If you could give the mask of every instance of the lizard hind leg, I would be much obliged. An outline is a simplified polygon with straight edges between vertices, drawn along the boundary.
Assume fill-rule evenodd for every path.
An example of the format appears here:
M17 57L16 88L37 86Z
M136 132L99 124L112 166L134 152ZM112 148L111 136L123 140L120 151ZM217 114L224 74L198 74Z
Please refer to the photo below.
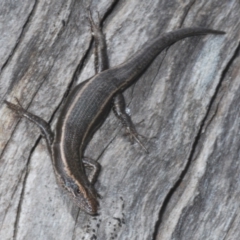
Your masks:
M143 137L143 136L139 134L136 130L135 126L132 121L130 116L128 115L126 111L126 107L125 100L122 94L117 94L114 99L114 103L113 110L116 116L121 122L124 127L125 127L126 133L130 136L130 140L132 141L136 141L144 150L147 153L149 153L147 149L139 138L139 136Z

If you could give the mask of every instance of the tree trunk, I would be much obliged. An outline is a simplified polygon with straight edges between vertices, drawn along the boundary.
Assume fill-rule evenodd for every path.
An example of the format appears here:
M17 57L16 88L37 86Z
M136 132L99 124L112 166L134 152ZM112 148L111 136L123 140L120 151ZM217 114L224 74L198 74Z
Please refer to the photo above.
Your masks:
M240 25L240 0L195 0L177 1L173 0L125 1L110 0L92 1L66 1L61 0L25 1L5 1L1 4L0 47L0 110L1 114L0 129L0 239L101 239L145 239L164 240L219 239L230 240L239 239L240 209L240 166L239 162L240 126L240 58L239 47ZM146 154L136 143L131 144L118 120L111 113L101 128L97 131L86 150L85 155L99 161L102 167L101 173L95 186L101 197L99 215L93 218L75 207L70 200L62 195L56 183L49 154L45 142L36 126L26 120L20 118L5 106L4 99L17 103L15 97L28 110L50 122L53 130L67 94L77 84L94 75L93 47L90 26L87 16L87 6L91 9L94 19L103 19L103 30L106 36L110 67L115 66L123 62L150 40L159 35L176 29L190 27L204 27L226 31L226 35L211 35L192 37L178 42L161 53L137 82L124 93L133 120L139 133L147 137L143 140L150 153Z

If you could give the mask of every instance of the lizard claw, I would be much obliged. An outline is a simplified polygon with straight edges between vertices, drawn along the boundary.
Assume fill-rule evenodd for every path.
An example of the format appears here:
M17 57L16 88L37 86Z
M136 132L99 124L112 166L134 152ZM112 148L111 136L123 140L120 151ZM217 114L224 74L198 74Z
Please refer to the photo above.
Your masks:
M130 137L131 142L133 142L135 140L148 155L149 153L149 152L142 142L139 138L138 136L140 136L144 138L147 138L144 136L139 134L135 131L132 130L134 129L127 128L127 133Z
M7 107L15 112L16 112L21 118L26 110L22 107L23 106L19 103L21 102L15 97L15 99L17 102L17 104L14 104L6 100L4 100L4 103L6 103Z

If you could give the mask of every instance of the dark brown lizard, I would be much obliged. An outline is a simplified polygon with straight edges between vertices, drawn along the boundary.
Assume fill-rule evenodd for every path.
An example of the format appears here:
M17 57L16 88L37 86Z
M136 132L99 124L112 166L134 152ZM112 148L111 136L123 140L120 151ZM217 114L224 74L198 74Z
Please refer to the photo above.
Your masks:
M69 96L60 114L54 135L49 124L38 116L34 115L22 108L20 104L16 105L7 101L5 101L9 108L38 125L47 141L48 146L51 154L56 177L61 187L66 190L76 205L91 215L97 214L98 210L98 195L94 187L95 182L101 166L96 162L88 158L84 157L84 152L87 145L95 132L101 125L108 115L114 100L114 112L124 125L128 133L146 150L140 141L137 133L131 119L125 111L125 103L122 92L134 82L142 74L155 58L162 50L176 42L186 37L209 34L224 34L224 32L220 31L203 28L192 28L180 29L172 32L166 33L150 41L129 59L120 65L112 68L108 70L107 56L105 40L100 27L93 22L90 15L91 25L95 41L96 57L97 62L96 67L97 74L90 79L83 82L76 86ZM85 168L90 167L94 170L87 176Z

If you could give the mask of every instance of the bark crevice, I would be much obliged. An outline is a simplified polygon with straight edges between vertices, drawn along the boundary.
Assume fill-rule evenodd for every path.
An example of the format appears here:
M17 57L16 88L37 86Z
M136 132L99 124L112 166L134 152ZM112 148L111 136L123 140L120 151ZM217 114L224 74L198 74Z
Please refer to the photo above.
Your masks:
M24 167L25 174L23 178L24 178L22 182L20 182L20 184L22 183L22 189L21 191L19 200L16 212L15 220L14 224L13 237L14 240L17 239L18 231L19 222L21 214L22 205L25 192L26 183L28 176L29 172L28 170L31 159L31 157L34 151L38 145L41 139L41 137L39 137L32 148L30 152L30 154L27 161L25 168Z
M5 62L2 66L0 73L1 73L8 64L12 58L14 54L17 50L19 46L22 41L27 30L28 26L30 23L36 11L37 6L38 4L38 0L35 0L35 2L22 28L22 30L17 40L15 45L9 55Z
M181 183L188 172L190 166L193 160L194 155L195 157L195 152L198 146L199 141L201 137L203 131L206 125L206 121L207 121L210 112L219 92L226 75L234 60L238 55L240 50L240 45L239 43L237 47L234 52L234 53L226 65L222 73L217 86L213 95L211 99L207 110L206 113L201 122L200 127L193 142L192 148L191 149L190 154L184 169L182 171L178 179L171 189L169 191L164 200L160 210L159 212L159 216L158 220L155 225L155 228L152 239L155 240L157 237L158 230L161 224L163 216L167 208L169 202ZM215 115L214 113L210 121L212 121ZM209 125L208 121L207 125Z

